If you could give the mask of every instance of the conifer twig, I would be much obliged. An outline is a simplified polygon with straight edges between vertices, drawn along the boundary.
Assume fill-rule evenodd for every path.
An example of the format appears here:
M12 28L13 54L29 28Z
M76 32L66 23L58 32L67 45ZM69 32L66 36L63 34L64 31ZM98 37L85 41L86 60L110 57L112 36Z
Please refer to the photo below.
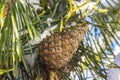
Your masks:
M12 6L13 0L9 0L5 6L5 10L4 10L2 18L3 16L3 18L7 17L8 14L11 6Z

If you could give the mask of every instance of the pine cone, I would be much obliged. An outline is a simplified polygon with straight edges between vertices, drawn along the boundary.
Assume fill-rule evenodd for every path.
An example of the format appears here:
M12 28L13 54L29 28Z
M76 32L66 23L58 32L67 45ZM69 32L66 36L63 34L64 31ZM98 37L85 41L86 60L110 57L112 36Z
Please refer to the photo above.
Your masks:
M83 38L84 34L88 27L86 25L82 27L81 26L82 30L70 30L62 32L57 32L48 37L42 40L44 41L40 42L39 49L39 54L41 59L42 59L41 61L50 68L57 69L58 69L65 66L70 60L75 53L78 47L79 43Z

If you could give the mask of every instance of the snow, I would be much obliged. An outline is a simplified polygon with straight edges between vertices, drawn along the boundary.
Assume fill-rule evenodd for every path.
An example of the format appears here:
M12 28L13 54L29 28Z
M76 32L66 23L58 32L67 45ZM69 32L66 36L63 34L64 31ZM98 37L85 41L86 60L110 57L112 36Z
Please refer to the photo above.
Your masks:
M31 4L38 3L39 5L39 0L29 0ZM36 5L33 5L33 6L36 10L41 6Z
M108 70L107 79L108 80L120 80L120 69L118 68L112 68ZM119 66L120 66L120 52L115 58L114 62Z
M82 15L88 14L87 15L87 16L91 15L95 12L93 8L94 8L95 4L95 2L90 2L86 4L79 9L81 10L76 11L76 14L80 14L82 11ZM81 0L83 1L78 2L80 1L74 1L74 4L77 6L79 6L87 0ZM81 17L80 16L80 18L81 18Z
M120 69L116 68L118 69L115 68L113 68L109 70L108 73L107 80L120 80Z
M119 9L120 8L119 4L120 6L120 0L100 0L100 1L106 8L113 9Z
M37 57L38 53L33 53L35 54L29 54L24 56L25 59L32 69L33 65L34 67L35 60Z

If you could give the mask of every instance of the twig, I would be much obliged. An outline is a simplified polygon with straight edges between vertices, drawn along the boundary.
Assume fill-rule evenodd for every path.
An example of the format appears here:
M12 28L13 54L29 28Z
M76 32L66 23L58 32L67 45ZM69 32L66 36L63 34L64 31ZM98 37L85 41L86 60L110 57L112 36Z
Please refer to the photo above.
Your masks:
M6 5L5 8L4 12L3 13L3 17L2 15L3 18L7 17L8 14L11 6L12 6L13 0L9 0Z

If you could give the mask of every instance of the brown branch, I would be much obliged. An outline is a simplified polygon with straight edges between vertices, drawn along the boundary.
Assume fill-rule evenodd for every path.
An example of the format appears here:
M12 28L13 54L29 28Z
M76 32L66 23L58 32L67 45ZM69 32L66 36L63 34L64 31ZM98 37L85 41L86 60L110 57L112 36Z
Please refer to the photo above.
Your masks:
M6 5L5 8L4 13L3 11L2 18L8 17L7 16L10 10L11 5L12 7L13 0L9 0Z

